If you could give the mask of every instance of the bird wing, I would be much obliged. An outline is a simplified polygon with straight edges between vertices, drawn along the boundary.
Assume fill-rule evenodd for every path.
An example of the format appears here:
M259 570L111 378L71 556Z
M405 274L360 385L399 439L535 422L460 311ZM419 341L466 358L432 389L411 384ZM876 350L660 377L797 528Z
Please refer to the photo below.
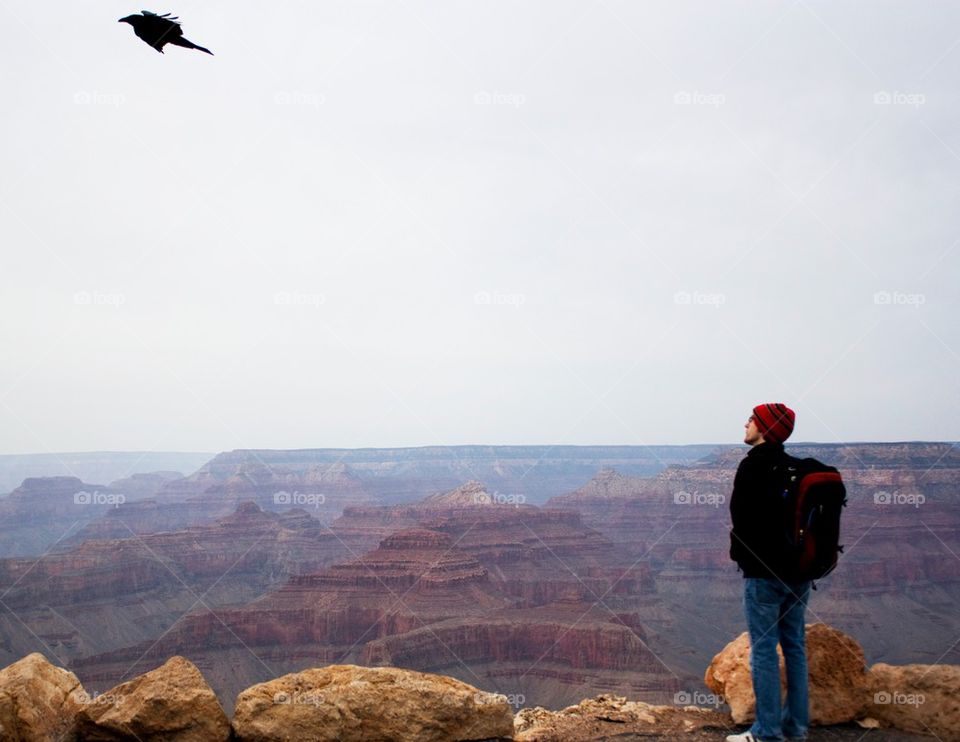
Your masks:
M160 15L144 10L140 31L136 31L137 35L144 39L147 43L157 48L158 43L161 47L164 43L171 43L174 38L182 37L183 32L177 17L173 16L169 13Z
M156 22L161 21L167 24L179 26L181 25L177 16L173 16L169 13L161 14L157 14L143 9L141 12L143 16L150 18Z

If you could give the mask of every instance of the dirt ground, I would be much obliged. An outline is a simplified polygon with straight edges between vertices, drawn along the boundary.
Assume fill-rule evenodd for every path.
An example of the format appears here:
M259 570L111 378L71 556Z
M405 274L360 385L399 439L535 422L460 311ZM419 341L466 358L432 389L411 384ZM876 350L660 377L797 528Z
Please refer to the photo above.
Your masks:
M666 730L646 731L642 732L630 731L617 732L613 729L597 729L594 736L582 729L588 736L545 736L539 739L560 742L579 742L583 741L598 742L606 741L615 742L658 742L662 741L703 742L723 742L728 734L741 732L744 728L706 727L692 731L675 730L671 732ZM812 728L807 738L807 742L937 742L937 737L916 735L890 729L865 729L854 724Z
M597 742L608 740L621 742L647 740L654 742L662 740L681 740L685 742L724 742L726 736L744 731L747 727L734 725L729 715L714 710L692 707L677 708L629 702L616 696L599 696L559 712L553 712L539 708L522 710L516 717L515 739L519 742ZM924 736L891 729L865 728L854 722L840 725L811 727L807 742L931 742L939 739L934 736ZM959 742L944 739L939 742Z

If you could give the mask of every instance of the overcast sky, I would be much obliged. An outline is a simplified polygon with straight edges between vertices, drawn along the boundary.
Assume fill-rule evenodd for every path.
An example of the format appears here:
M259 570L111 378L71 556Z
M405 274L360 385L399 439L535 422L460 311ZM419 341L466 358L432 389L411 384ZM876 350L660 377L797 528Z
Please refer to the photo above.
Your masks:
M170 46L159 55L116 19L140 9L129 4L1 1L4 43L0 105L0 287L0 452L405 446L436 444L655 444L740 441L748 410L761 401L784 401L797 411L796 441L960 439L960 339L957 278L960 270L960 5L940 2L450 2L319 2L252 4L184 1L150 10L179 14L187 37L216 56Z

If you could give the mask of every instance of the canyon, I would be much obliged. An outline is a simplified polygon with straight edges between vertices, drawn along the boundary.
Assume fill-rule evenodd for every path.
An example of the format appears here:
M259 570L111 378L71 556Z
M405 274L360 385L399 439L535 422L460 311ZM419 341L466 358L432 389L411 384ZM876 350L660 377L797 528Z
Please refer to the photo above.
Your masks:
M821 581L812 595L808 616L857 634L871 662L958 662L960 651L956 642L960 627L960 449L945 443L833 444L787 446L792 456L816 458L838 467L845 479L848 503L842 518L841 543L846 544L836 570ZM550 507L570 509L582 515L585 522L637 558L649 560L669 623L652 627L686 638L690 661L698 662L715 650L716 641L742 627L741 579L729 557L729 484L746 449L722 449L692 466L669 467L652 478L629 477L612 470L603 470L583 488L548 501ZM676 667L691 672L695 664L677 656Z
M483 479L493 491L534 504L579 486L603 466L615 466L631 474L652 474L671 464L693 462L715 448L707 445L681 446L443 446L402 449L360 449L238 450L216 454L186 477L175 471L144 469L131 476L136 464L198 462L196 455L151 453L135 454L112 453L14 456L0 457L0 472L9 478L20 472L58 472L57 476L32 476L6 496L0 496L0 557L37 555L92 538L126 538L131 531L140 534L179 529L214 521L231 513L241 500L255 500L264 510L282 511L302 507L327 524L349 505L410 502L442 490L450 490L471 479ZM98 502L110 504L79 507L73 497L78 491L96 493ZM87 481L110 482L105 485L90 485ZM113 479L106 475L123 472Z
M353 461L318 462L315 451L220 455L187 478L158 473L144 478L137 499L93 514L45 554L0 559L0 662L37 650L74 671L89 689L102 690L181 654L201 668L226 709L240 689L280 674L332 663L391 665L449 675L484 689L554 709L594 693L612 693L659 704L702 687L703 669L722 645L742 630L741 580L727 554L729 519L726 497L745 447L711 447L707 455L647 472L638 464L621 471L611 450L584 476L584 459L564 474L562 465L550 465L547 478L569 484L549 498L543 482L523 493L521 467L476 462L470 468L502 471L498 488L465 476L448 489L429 487L430 471L444 471L443 482L463 473L450 452L418 468L402 458L385 466L380 453L364 464L365 452L353 452ZM839 467L849 488L841 540L847 545L837 570L819 583L807 614L858 636L870 662L959 662L956 638L960 633L960 504L960 454L954 445L937 443L865 444L788 445L794 455L813 456ZM16 494L16 517L24 517L31 494L48 488L47 501L60 502L80 481L49 480L25 483ZM40 521L58 509L36 509ZM515 460L535 463L530 453Z
M533 506L497 504L479 482L468 482L460 488L407 505L350 507L328 529L355 556L315 572L291 576L285 584L242 606L226 606L189 613L160 639L76 660L71 666L88 687L107 686L172 654L184 655L201 668L227 709L238 690L277 674L329 663L399 666L443 673L530 702L558 705L580 700L586 678L593 686L644 698L674 693L693 678L680 679L660 661L644 626L648 614L658 610L647 565L629 565L629 558L598 533L582 525L578 514Z

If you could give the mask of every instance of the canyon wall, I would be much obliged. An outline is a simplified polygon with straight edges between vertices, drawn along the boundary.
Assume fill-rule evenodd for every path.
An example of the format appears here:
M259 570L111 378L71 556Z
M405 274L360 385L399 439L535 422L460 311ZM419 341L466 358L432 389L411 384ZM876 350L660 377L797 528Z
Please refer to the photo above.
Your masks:
M44 526L74 516L74 531L41 556L0 559L0 662L37 650L72 668L92 690L101 690L180 653L200 666L226 706L240 688L280 674L334 662L393 665L448 674L480 687L555 708L594 692L612 692L654 702L668 702L675 692L701 689L702 669L731 636L742 631L741 579L728 557L729 489L746 447L723 447L691 464L668 466L650 477L603 467L540 507L515 493L472 480L447 491L426 487L416 501L389 504L418 478L401 476L396 486L354 470L373 461L317 463L314 452L280 452L280 461L250 462L242 451L225 454L188 478L142 478L142 498L77 521L71 494L87 484L75 479L29 481L6 506L13 517ZM811 455L839 467L849 487L841 540L848 545L835 573L822 580L811 601L808 621L826 621L861 638L869 662L958 662L955 639L960 632L960 504L960 455L947 443L787 446L794 455ZM0 525L17 531L9 518Z

